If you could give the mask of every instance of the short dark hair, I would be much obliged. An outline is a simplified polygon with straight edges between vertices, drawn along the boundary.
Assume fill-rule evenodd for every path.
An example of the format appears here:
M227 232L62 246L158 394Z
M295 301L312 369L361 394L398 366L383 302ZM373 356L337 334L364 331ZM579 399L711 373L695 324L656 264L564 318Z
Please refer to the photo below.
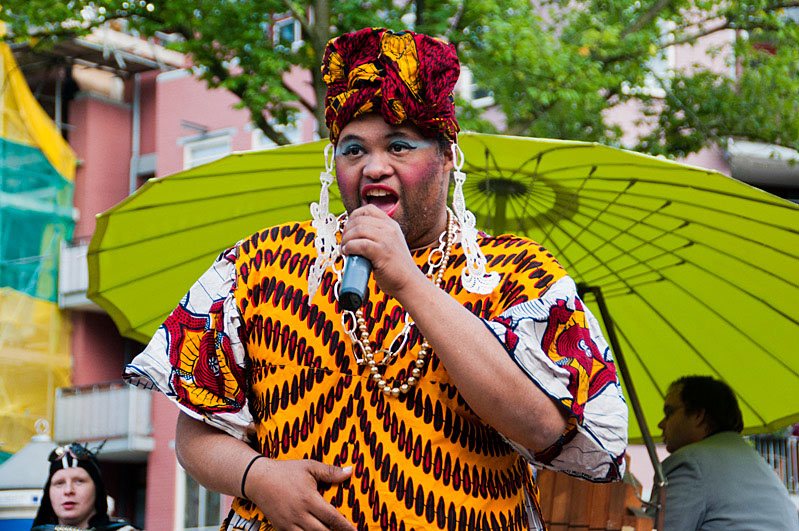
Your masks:
M740 433L743 429L742 415L735 394L729 385L722 381L709 376L685 376L671 383L669 390L679 390L681 400L687 412L695 413L700 411L704 411L709 427L709 435L724 431L734 431Z
M438 133L435 137L436 142L440 153L443 154L449 153L451 148L452 142L447 136L442 133Z

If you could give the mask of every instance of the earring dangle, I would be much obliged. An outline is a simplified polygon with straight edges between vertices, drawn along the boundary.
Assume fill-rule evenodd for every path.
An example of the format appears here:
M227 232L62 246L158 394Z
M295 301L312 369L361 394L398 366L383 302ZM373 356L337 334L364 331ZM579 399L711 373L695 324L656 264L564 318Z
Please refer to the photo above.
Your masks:
M324 271L333 264L339 255L339 246L336 236L338 222L335 216L329 211L329 188L334 179L332 174L333 166L333 159L332 155L333 144L328 144L324 149L325 163L325 170L320 173L321 186L319 203L311 203L310 208L312 219L311 225L317 231L313 242L317 252L315 260L310 264L308 279L308 301L310 305L319 288Z
M464 287L469 293L489 294L496 288L501 279L497 272L486 272L487 261L477 242L476 219L472 212L466 209L463 189L463 185L466 179L466 175L462 170L465 158L463 152L457 144L453 142L451 146L454 168L453 175L455 182L453 194L453 210L460 226L462 247L466 256L466 264L461 273L461 280Z

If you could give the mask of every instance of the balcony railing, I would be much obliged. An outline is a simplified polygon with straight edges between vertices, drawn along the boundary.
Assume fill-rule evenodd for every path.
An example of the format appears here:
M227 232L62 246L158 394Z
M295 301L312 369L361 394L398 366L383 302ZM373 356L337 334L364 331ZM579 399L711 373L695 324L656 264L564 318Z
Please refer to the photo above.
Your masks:
M795 436L783 437L759 436L754 436L749 438L753 443L756 449L763 457L775 470L791 494L799 494L799 437Z
M88 240L81 240L77 242L62 242L59 257L59 282L58 297L59 307L64 308L100 311L99 306L89 300L86 296L88 285L88 267L86 258L88 246Z
M100 456L113 460L143 461L154 446L151 421L151 392L117 381L106 383L76 387L60 388L56 390L54 437L60 443L75 441L93 441L98 444L106 440Z

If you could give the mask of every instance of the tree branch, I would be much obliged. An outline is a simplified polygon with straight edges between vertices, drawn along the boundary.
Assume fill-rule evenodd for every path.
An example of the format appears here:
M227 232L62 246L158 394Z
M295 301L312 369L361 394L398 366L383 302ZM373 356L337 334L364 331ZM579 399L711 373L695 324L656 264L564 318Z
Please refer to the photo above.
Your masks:
M622 38L623 38L640 30L658 16L658 14L670 4L673 0L657 0L653 5L630 26L620 33Z
M425 0L414 0L415 7L416 17L414 24L417 31L422 31L424 23Z
M445 35L448 41L450 40L450 36L457 30L460 24L464 11L465 0L457 5L455 14L450 25L447 29Z
M12 29L12 22L6 21L8 32L0 38L1 42L17 42L21 39L28 42L32 39L41 39L50 38L63 39L74 38L89 34L93 30L101 27L110 21L129 18L131 14L113 14L106 17L102 20L85 21L78 26L74 27L65 27L60 24L52 24L51 28L43 27L27 27L27 30L22 37L17 36ZM158 22L163 22L160 18L136 14L139 16Z
M658 49L663 49L692 42L698 39L726 29L732 29L732 23L728 19L725 23L698 33L685 36L669 42L665 42L657 46ZM638 53L629 53L605 57L597 55L592 52L591 58L606 65L619 61L625 61L635 59L647 55L643 49Z
M252 122L271 140L279 145L286 145L290 143L288 139L281 133L275 130L268 122L263 114L263 109L259 108L253 108L246 96L245 88L244 84L236 84L225 88L236 96L243 102L245 107L249 110ZM204 63L211 75L218 78L222 81L231 78L230 73L219 60L210 60Z
M291 144L284 134L277 131L268 123L262 112L256 112L248 107L246 108L250 111L250 115L254 124L262 131L267 138L279 146L284 146Z
M550 110L554 106L556 102L553 102L539 108L535 109L532 116L523 121L515 122L513 125L509 125L507 129L507 134L518 136L523 135L535 121L539 119L542 115Z
M285 80L281 79L282 86L295 95L302 106L312 114L315 112L316 107L313 102L312 102L306 98L298 91L293 87L287 84Z
M653 76L664 91L666 92L667 98L676 103L679 108L684 111L693 123L696 128L700 130L709 138L716 142L720 146L724 145L722 139L718 137L716 133L705 124L689 106L684 104L671 90L669 85L664 79L652 73Z
M663 44L657 47L660 49L664 49L670 47L684 44L695 41L698 39L726 29L732 29L732 24L730 20L727 20L726 22L716 27L705 30L691 35L687 35L681 38Z
M267 121L262 112L257 112L248 106L248 110L250 110L252 121L269 139L279 145L286 145L290 144L289 140L281 133L275 130Z
M327 87L324 81L319 67L322 63L327 44L330 39L331 5L327 0L314 0L314 32L312 36L312 47L314 55L314 68L311 68L312 84L314 90L315 102L312 112L317 122L319 135L323 138L328 136L328 129L326 125L325 110L325 103Z
M684 44L691 42L695 40L726 29L738 29L743 30L754 27L763 27L758 24L750 23L744 23L736 26L736 20L728 16L724 16L725 22L718 26L693 34L685 36L672 42L664 44L658 47L662 49L672 46ZM771 12L790 7L797 7L799 2L794 0L775 4L762 9L766 12ZM674 33L678 33L683 29L694 26L701 27L707 22L722 17L716 17L712 19L707 19L679 27Z
M292 15L300 24L303 32L307 35L312 36L313 34L313 28L311 27L307 17L305 17L301 14L299 9L297 5L291 0L283 0L284 5L288 8Z

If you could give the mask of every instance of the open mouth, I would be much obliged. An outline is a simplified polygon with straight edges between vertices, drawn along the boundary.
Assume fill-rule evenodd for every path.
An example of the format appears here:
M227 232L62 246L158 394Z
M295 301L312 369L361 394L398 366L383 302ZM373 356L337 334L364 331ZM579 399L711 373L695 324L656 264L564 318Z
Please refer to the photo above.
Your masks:
M391 216L396 208L398 201L398 196L394 191L382 186L365 186L361 193L363 203L373 205L379 208L388 215Z

